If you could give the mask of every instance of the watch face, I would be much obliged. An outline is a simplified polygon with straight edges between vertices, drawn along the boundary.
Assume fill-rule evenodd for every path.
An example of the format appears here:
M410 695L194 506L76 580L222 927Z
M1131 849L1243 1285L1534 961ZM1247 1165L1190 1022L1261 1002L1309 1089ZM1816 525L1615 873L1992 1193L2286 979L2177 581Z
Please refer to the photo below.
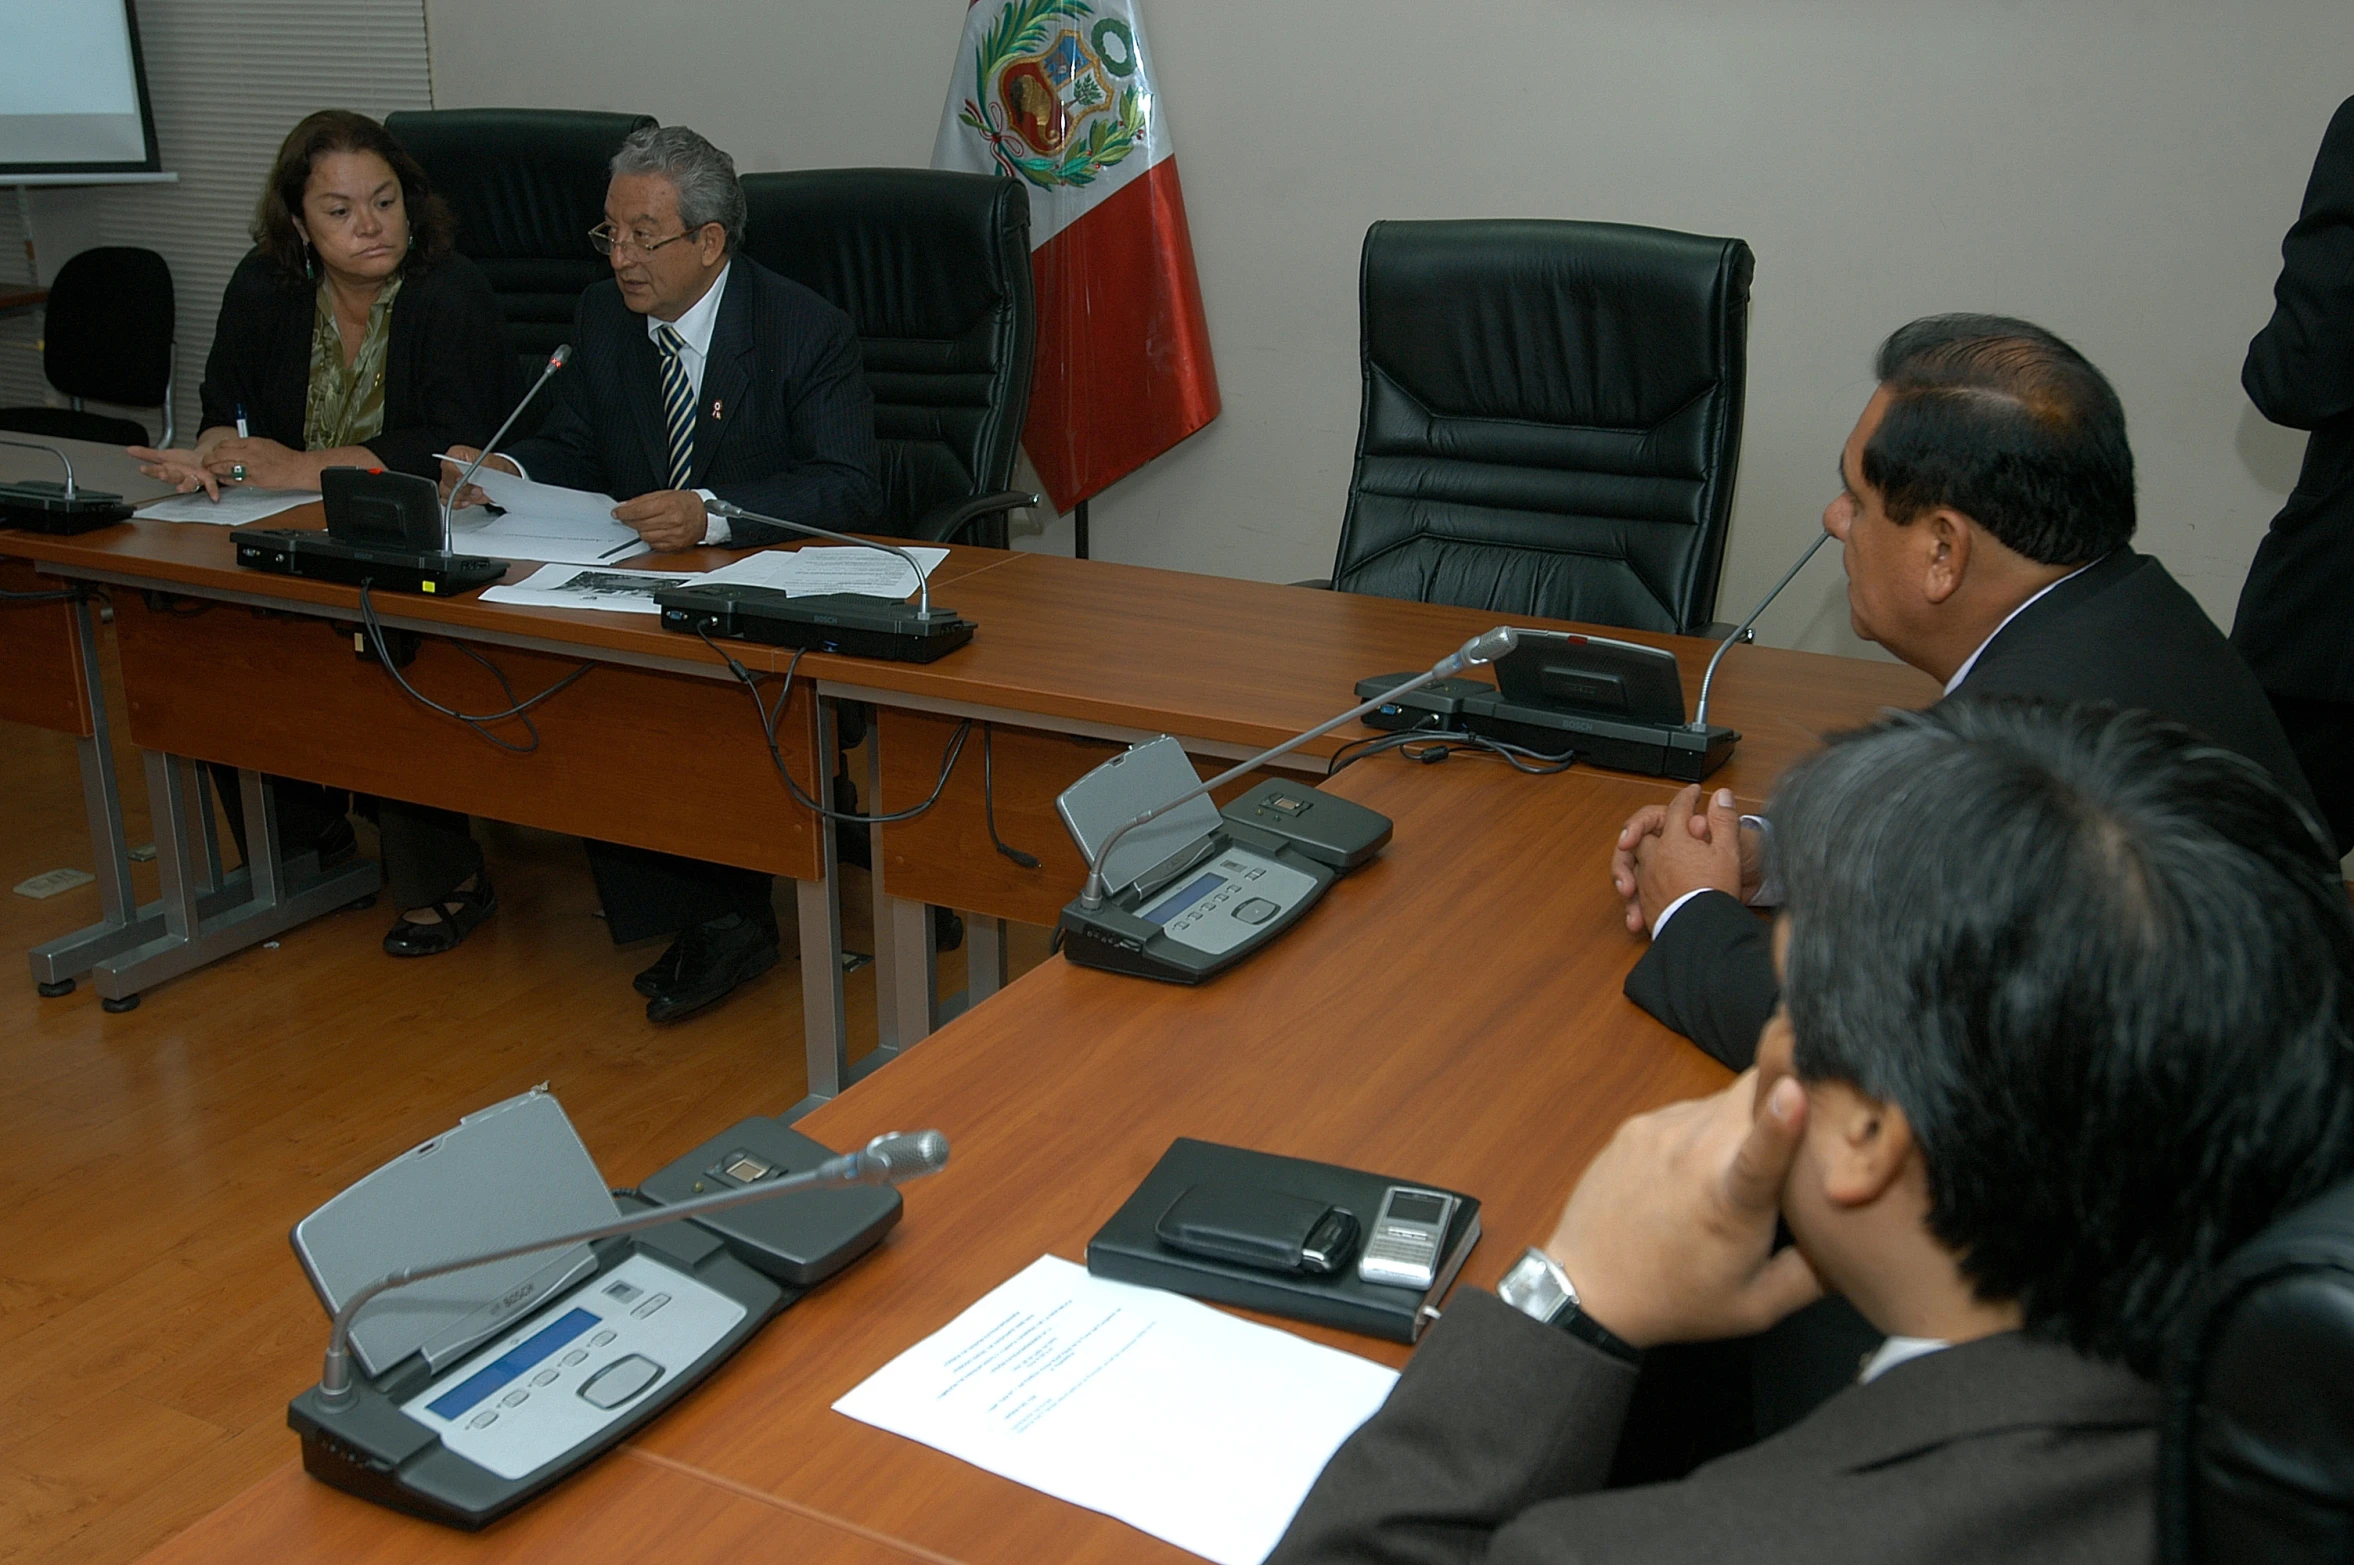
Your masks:
M1511 1268L1498 1285L1498 1296L1511 1307L1540 1321L1550 1322L1574 1296L1560 1285L1556 1268L1539 1252L1532 1250Z

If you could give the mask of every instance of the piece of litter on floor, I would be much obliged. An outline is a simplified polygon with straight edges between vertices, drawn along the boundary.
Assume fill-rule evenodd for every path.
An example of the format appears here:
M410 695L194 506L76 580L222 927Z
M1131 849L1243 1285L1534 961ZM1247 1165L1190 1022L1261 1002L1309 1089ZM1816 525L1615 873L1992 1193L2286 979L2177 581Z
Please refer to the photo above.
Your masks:
M14 889L17 894L34 899L44 899L94 882L95 875L77 868L65 867L34 876L16 885Z
M261 943L264 950L274 950L279 949L280 942L276 940L267 940Z
M130 847L127 856L134 862L151 862L157 858L157 849L154 843L150 842Z

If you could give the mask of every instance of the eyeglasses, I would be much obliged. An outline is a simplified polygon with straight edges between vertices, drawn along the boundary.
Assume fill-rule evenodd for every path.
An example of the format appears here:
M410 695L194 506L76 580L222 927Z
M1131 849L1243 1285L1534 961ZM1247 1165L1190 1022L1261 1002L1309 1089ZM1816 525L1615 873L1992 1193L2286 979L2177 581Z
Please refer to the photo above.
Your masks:
M587 237L600 256L628 252L646 255L698 233L703 225L684 229L679 233L657 240L648 241L618 231L608 222L590 230Z

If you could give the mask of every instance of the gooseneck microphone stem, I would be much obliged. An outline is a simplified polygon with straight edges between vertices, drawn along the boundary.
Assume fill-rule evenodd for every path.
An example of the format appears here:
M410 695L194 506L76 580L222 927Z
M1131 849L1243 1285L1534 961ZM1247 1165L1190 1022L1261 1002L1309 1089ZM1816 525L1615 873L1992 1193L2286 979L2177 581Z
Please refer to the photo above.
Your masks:
M66 453L56 447L15 440L0 439L0 446L42 452L56 458L65 469L65 479L63 499L70 501L76 498L77 488L72 465Z
M1080 898L1080 906L1090 911L1100 908L1106 895L1102 869L1116 844L1131 831L1188 802L1361 717L1399 696L1460 672L1467 665L1491 663L1517 645L1517 633L1509 627L1496 627L1470 640L1429 669L1311 729L1236 764L1228 770L1127 821L1109 835L1089 861L1089 874Z
M889 552L905 560L914 571L918 581L919 614L929 616L928 575L917 557L906 548L872 539L829 530L814 525L750 511L728 502L714 498L706 504L712 513L731 520L739 519L775 525L796 532L841 543Z
M646 1211L578 1230L430 1264L399 1269L361 1287L335 1312L319 1385L320 1402L332 1411L351 1405L355 1395L349 1341L352 1324L361 1309L383 1293L417 1282L504 1260L636 1232L794 1192L860 1185L892 1185L939 1170L948 1161L948 1142L937 1130L906 1134L894 1133L876 1138L859 1151L833 1157L805 1172Z
M567 362L572 350L570 344L562 344L553 351L539 377L466 468L443 502L443 553L450 553L452 540L452 515L456 497L471 481L494 452L499 442L547 383Z
M1718 665L1732 646L1748 637L1756 620L1790 583L1832 535L1827 532L1818 532L1815 538L1780 580L1721 643L1707 665L1695 714L1690 726L1692 732L1704 731L1711 687Z

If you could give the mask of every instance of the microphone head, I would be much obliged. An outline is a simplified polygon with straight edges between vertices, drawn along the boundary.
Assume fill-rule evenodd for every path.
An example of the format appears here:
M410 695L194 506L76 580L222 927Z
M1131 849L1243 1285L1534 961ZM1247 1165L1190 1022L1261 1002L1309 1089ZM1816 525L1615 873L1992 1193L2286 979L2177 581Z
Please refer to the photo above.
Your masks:
M861 1160L872 1183L893 1185L939 1171L948 1162L949 1148L946 1138L935 1129L911 1133L887 1133L871 1140L861 1153Z
M556 348L549 357L547 364L547 371L552 372L562 368L568 361L572 351L572 345L568 343Z
M1465 664L1472 665L1492 663L1513 650L1517 646L1518 633L1513 627L1497 626L1467 641L1459 650L1457 655Z

